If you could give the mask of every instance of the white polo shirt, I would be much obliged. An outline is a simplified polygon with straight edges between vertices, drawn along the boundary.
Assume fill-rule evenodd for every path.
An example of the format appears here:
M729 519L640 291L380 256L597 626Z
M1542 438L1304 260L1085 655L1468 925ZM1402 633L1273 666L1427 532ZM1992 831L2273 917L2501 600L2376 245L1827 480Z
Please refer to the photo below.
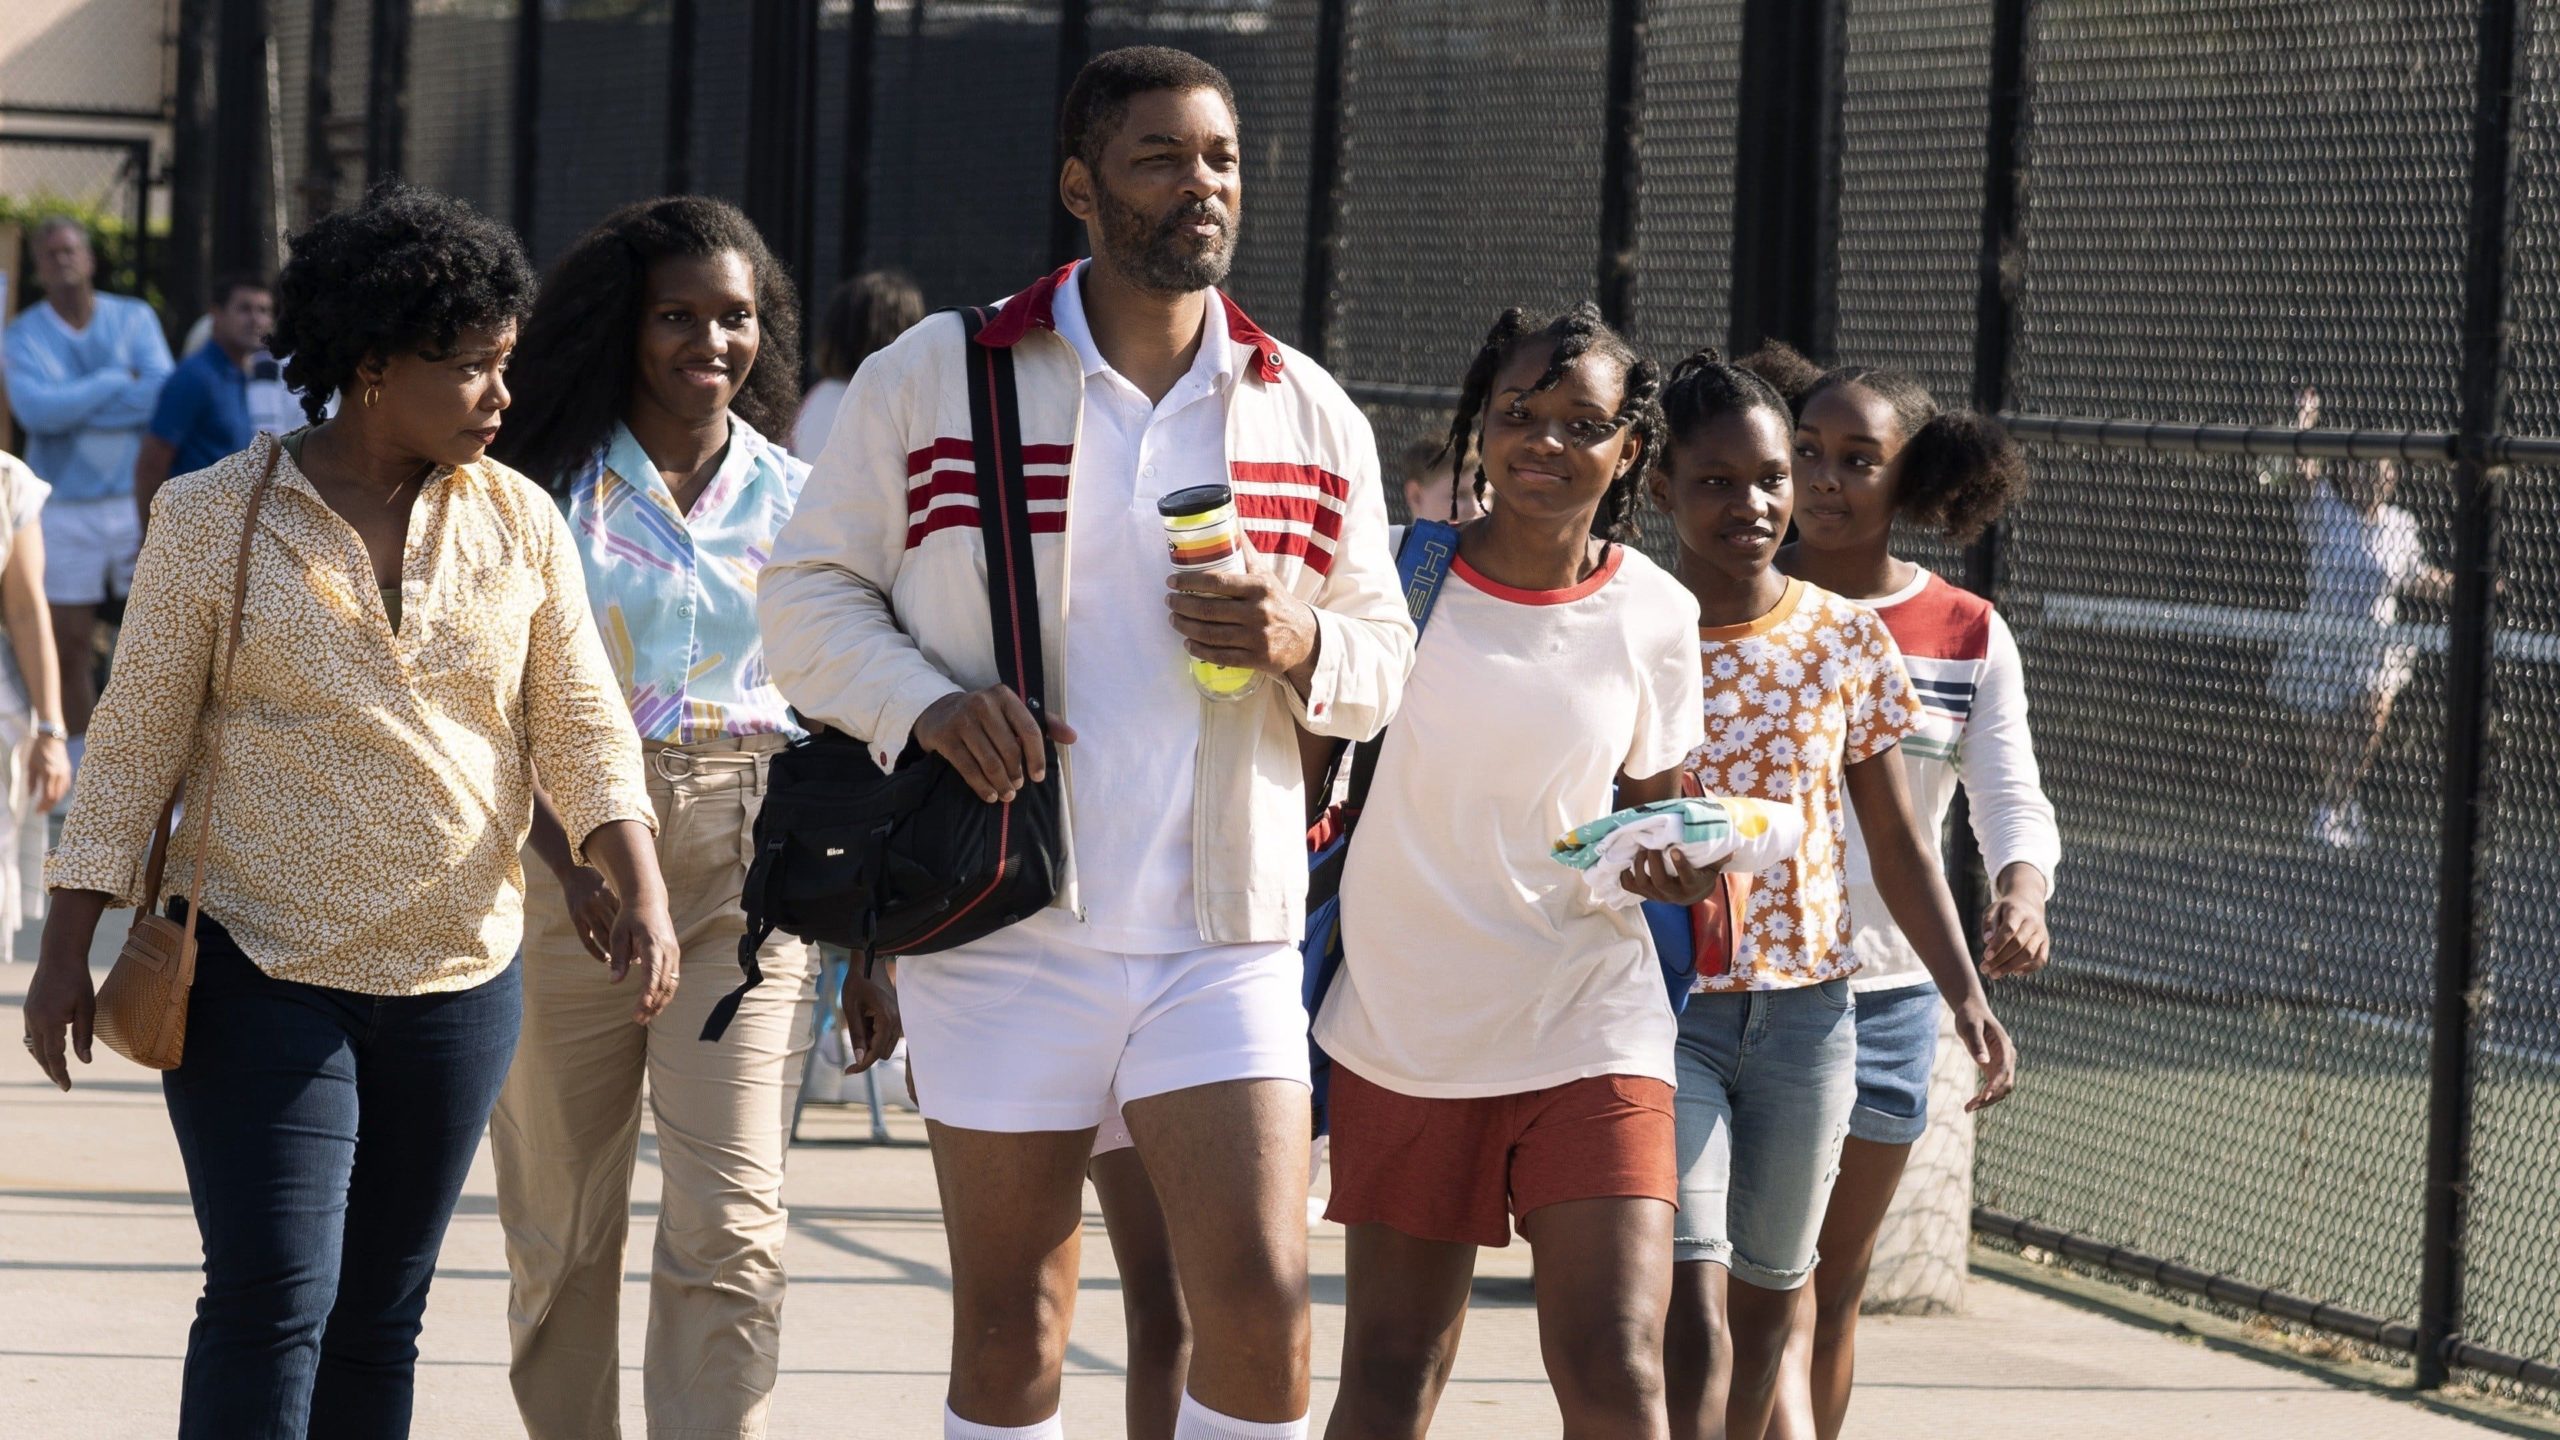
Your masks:
M1082 427L1073 460L1068 507L1070 588L1063 657L1070 676L1062 717L1081 737L1067 752L1071 828L1086 920L1052 908L1022 924L1081 944L1131 954L1172 953L1200 948L1193 889L1193 809L1202 706L1166 608L1169 559L1157 503L1165 494L1196 485L1227 482L1227 403L1236 379L1235 351L1221 305L1211 301L1194 365L1158 403L1111 368L1095 344L1081 299L1082 264L1057 292L1053 323L1082 359L1085 379Z

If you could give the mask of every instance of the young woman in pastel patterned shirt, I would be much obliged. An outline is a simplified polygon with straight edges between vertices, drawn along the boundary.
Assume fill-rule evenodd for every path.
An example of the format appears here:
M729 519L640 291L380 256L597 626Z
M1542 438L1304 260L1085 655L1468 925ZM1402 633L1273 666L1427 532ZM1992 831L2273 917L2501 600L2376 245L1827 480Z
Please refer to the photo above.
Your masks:
M1778 572L1773 565L1797 498L1792 415L1783 397L1761 378L1701 351L1676 367L1662 397L1668 439L1651 487L1678 532L1677 575L1699 603L1706 739L1689 766L1704 791L1799 805L1807 838L1794 858L1754 877L1736 952L1718 974L1703 967L1679 1026L1678 1154L1682 1171L1666 1368L1674 1435L1759 1438L1768 1430L1792 1316L1815 1261L1815 1244L1856 1093L1854 1009L1848 978L1861 964L1849 942L1845 830L1853 806L1867 841L1877 891L1954 1010L1959 1037L1985 1076L1971 1109L1999 1101L2013 1085L2014 1055L1974 972L1934 850L1914 819L1898 745L1914 730L1915 708L1900 655L1884 624L1865 608Z
M662 1178L642 1391L652 1434L761 1436L778 1366L786 1217L780 1194L789 1123L808 1039L814 963L806 945L777 934L760 951L764 976L718 1044L699 1039L706 1015L732 985L745 922L739 901L768 759L795 731L785 703L768 678L754 611L758 573L796 502L808 467L766 437L789 421L799 396L798 308L789 278L746 217L718 200L679 195L613 213L564 254L542 289L516 362L520 401L506 456L557 492L566 508L595 621L646 752L648 788L660 821L658 851L689 976L659 1024L637 1028L595 953L618 913L617 889L573 856L547 817L570 800L549 775L530 848L550 882L530 886L523 1041L491 1129L511 1274L512 1386L534 1440L617 1433L622 1262L645 1082ZM856 975L846 994L861 1066L895 1043L896 1021L884 994Z

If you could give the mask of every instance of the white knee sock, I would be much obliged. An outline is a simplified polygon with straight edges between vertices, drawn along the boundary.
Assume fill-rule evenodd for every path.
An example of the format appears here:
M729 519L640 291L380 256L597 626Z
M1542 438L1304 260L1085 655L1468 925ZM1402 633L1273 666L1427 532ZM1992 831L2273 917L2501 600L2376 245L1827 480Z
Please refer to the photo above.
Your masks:
M946 1405L944 1428L944 1440L1063 1440L1064 1434L1061 1415L1054 1415L1043 1421L1024 1427L1001 1427L980 1424L962 1419Z
M1186 1391L1182 1401L1175 1429L1175 1440L1305 1440L1309 1433L1309 1417L1303 1416L1293 1421L1273 1422L1248 1421L1226 1416L1204 1405Z

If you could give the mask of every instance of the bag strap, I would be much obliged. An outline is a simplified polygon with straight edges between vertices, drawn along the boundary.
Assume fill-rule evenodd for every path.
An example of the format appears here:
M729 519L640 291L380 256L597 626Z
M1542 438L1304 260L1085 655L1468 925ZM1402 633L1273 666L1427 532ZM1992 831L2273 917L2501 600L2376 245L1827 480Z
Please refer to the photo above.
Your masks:
M969 383L972 442L989 607L999 679L1022 699L1035 718L1045 720L1045 668L1031 545L1020 414L1012 350L978 343L978 336L993 315L981 307L961 309Z
M1430 619L1457 552L1457 529L1445 521L1417 520L1408 526L1395 556L1399 580L1416 632L1417 644ZM1352 750L1352 766L1341 812L1340 832L1348 834L1371 787L1384 737L1383 730L1368 742L1355 747L1347 740L1337 741L1325 772L1328 780L1339 772L1344 750Z
M1045 719L1045 674L1023 469L1020 413L1011 350L978 344L977 336L992 317L984 307L963 307L957 311L964 330L963 370L968 388L980 528L984 546L987 590L999 679L1022 699L1035 718ZM738 946L742 983L719 1000L707 1016L699 1038L710 1043L720 1040L746 997L763 979L758 951L776 928L764 893L771 878L771 850L762 850L750 868L741 895L747 926ZM874 958L866 952L866 975Z
M220 667L215 720L207 761L204 791L193 810L196 848L190 876L186 938L193 945L199 920L210 821L224 759L223 734L231 705L234 669L242 632L253 542L258 519L282 452L281 441L270 435L268 455L248 502L235 563L227 636ZM161 897L172 820L183 793L183 775L156 828L146 868L144 914L156 913Z

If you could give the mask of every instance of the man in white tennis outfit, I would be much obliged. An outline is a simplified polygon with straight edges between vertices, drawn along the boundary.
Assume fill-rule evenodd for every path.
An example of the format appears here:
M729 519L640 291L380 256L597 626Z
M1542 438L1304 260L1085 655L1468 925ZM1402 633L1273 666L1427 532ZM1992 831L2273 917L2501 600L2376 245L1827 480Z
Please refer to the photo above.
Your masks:
M1070 875L1055 907L979 943L905 964L899 975L916 1089L932 1138L951 1252L956 1327L944 1434L951 1440L1045 1440L1059 1435L1060 1370L1075 1299L1084 1167L1115 1100L1160 1198L1196 1337L1176 1440L1292 1440L1307 1433L1306 1173L1310 1119L1300 957L1306 870L1299 732L1366 739L1383 727L1398 699L1415 642L1390 559L1374 443L1366 421L1319 366L1267 336L1219 291L1236 246L1241 154L1230 84L1196 56L1147 46L1097 56L1069 91L1062 122L1061 200L1085 222L1094 256L1006 300L979 338L1014 355L1050 717L1066 780ZM946 759L992 800L1044 775L1031 712L994 680L959 317L933 316L862 367L761 585L760 616L776 683L801 714L866 740L885 767L915 747ZM1230 485L1253 560L1247 574L1186 575L1175 592L1157 501L1208 482ZM1207 701L1188 678L1187 656L1261 672L1260 686L1240 701Z

